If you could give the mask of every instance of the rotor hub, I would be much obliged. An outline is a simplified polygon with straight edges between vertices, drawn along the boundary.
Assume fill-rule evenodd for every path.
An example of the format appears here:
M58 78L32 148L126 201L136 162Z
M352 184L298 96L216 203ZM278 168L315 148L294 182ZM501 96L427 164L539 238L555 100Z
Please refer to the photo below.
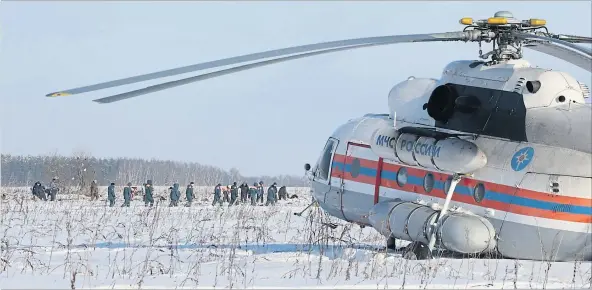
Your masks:
M496 63L513 59L522 59L522 41L518 40L513 34L517 32L532 32L539 29L545 29L546 20L538 19L520 20L515 18L512 12L503 10L496 12L493 17L486 19L472 21L474 20L468 17L460 19L460 23L467 26L463 31L471 31L478 32L482 36L477 40L479 43L479 57L486 60L490 58L489 64ZM492 50L484 54L481 48L482 42L492 43Z
M509 11L499 11L494 14L494 17L513 18L513 14Z

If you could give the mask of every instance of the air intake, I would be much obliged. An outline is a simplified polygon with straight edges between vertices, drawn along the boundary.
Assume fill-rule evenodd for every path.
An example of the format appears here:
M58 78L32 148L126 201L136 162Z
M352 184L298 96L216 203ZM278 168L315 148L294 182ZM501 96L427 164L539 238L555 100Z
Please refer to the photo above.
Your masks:
M578 83L580 86L581 91L582 91L584 99L585 98L589 98L591 94L590 92L590 88L585 84L578 82Z
M518 81L516 85L515 84L514 92L519 93L521 93L522 89L524 86L525 82L525 78L520 77Z

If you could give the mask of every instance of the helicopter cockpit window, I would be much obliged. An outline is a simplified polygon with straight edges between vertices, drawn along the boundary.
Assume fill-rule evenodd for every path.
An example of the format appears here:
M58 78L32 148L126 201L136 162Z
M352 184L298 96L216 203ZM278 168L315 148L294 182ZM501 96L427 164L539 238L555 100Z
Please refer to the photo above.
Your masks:
M329 139L326 144L322 154L320 158L322 158L320 160L316 177L321 180L328 180L329 178L329 174L332 157L332 154L334 150L335 142L333 139Z

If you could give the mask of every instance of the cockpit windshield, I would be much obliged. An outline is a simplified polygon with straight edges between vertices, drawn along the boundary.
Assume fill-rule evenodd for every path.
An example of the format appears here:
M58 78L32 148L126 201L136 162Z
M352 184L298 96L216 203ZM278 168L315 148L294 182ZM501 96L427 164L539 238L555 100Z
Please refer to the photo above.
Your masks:
M330 169L332 158L333 153L337 144L335 139L329 138L317 162L316 169L316 178L320 180L328 180L329 178Z

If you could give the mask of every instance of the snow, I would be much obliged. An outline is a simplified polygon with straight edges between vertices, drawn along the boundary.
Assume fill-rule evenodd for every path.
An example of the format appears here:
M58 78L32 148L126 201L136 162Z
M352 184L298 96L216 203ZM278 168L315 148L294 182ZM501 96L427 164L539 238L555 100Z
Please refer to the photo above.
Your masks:
M121 208L122 199L119 194L116 208L105 207L105 188L101 188L102 200L91 202L85 196L61 195L58 202L33 201L27 189L2 189L7 194L0 207L0 288L71 288L121 289L128 288L243 288L276 289L316 288L320 289L447 288L589 288L592 275L591 262L554 263L496 259L465 259L446 257L425 261L404 260L398 253L376 250L385 245L385 239L372 228L361 228L328 216L315 206L300 217L293 214L302 210L311 200L308 188L288 188L290 194L296 193L300 198L280 201L275 207L241 205L233 207L211 205L211 187L197 190L198 199L191 207L168 208L168 201L160 201L152 208L145 208L138 195L129 208ZM335 229L323 226L322 222L333 222L341 225ZM166 187L156 191L166 196Z

